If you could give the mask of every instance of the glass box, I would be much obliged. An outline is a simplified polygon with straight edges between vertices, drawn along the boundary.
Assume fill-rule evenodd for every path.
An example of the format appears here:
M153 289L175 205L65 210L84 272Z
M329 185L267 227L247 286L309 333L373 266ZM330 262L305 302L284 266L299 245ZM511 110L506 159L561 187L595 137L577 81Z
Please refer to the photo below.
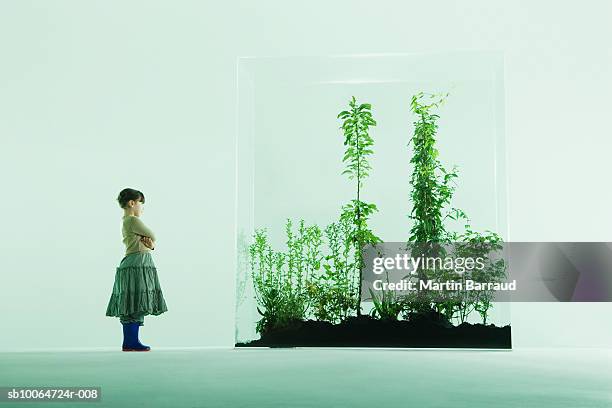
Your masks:
M302 219L306 225L318 225L322 228L338 218L342 206L355 197L356 182L343 173L348 163L342 162L346 147L339 113L349 108L349 102L354 95L358 103L371 103L371 113L377 124L368 130L374 142L368 161L372 169L360 188L360 199L375 204L378 210L368 219L368 225L383 241L400 242L408 238L411 222L408 216L412 207L409 182L412 170L410 142L417 118L411 110L411 98L419 92L448 94L445 103L434 112L439 115L436 142L440 161L447 169L457 165L458 176L451 206L464 209L476 230L492 230L508 241L506 159L504 124L504 60L502 52L453 52L449 53L304 57L244 57L237 60L237 90L236 265L236 319L235 344L241 346L258 339L257 322L262 319L263 306L257 302L250 261L249 247L254 243L254 230L265 228L269 245L279 251L287 250L286 221L291 219L295 230ZM509 336L510 312L508 303L497 303L492 309L488 322L498 327L507 326ZM362 313L367 315L374 305L364 302ZM478 315L469 316L469 321L479 322Z

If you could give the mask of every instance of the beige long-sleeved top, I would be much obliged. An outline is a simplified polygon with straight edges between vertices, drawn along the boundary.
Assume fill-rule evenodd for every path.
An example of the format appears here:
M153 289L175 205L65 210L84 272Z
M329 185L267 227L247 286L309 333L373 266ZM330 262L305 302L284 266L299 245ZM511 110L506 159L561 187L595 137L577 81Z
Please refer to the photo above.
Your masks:
M132 215L127 215L123 217L122 233L123 237L123 242L126 247L126 255L135 252L139 252L152 251L140 241L142 236L150 237L153 242L155 242L155 236L152 230L145 225L140 219L139 217Z

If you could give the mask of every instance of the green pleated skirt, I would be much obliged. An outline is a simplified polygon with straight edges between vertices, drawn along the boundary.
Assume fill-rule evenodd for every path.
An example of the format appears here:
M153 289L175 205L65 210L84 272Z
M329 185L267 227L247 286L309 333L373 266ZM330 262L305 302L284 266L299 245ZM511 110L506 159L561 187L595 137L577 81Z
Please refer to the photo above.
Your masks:
M147 315L160 315L168 310L159 282L156 267L149 251L130 253L124 257L117 268L112 292L106 311L106 316L119 317L123 321L137 320L142 325L143 317Z

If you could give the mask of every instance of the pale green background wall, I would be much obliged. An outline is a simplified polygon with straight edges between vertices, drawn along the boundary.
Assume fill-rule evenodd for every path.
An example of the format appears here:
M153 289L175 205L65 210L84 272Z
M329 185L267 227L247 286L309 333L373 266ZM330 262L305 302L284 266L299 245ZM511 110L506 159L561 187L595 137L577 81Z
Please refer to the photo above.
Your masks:
M155 258L170 311L145 321L146 337L157 346L229 346L233 345L235 60L240 55L301 55L423 52L468 49L506 50L506 129L509 166L509 207L510 239L516 241L612 241L608 153L612 145L608 117L612 61L608 41L612 30L605 27L612 8L605 0L570 4L547 1L536 2L438 1L425 4L402 1L316 1L305 3L278 1L226 2L0 1L0 170L2 186L0 205L0 350L115 346L121 334L118 321L104 316L116 265L122 257L119 226L121 212L114 199L121 188L129 186L143 190L148 200L143 218L160 235ZM612 344L611 304L516 304L512 306L513 342L516 347L577 346L607 346Z

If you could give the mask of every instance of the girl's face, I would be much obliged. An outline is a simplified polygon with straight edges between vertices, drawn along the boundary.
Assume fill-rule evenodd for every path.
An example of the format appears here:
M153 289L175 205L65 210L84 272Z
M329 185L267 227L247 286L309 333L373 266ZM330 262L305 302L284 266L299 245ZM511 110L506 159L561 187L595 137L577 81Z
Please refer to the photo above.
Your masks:
M140 200L136 201L134 200L129 200L128 204L128 208L130 209L132 214L136 216L140 216L142 213L144 209L142 202Z

